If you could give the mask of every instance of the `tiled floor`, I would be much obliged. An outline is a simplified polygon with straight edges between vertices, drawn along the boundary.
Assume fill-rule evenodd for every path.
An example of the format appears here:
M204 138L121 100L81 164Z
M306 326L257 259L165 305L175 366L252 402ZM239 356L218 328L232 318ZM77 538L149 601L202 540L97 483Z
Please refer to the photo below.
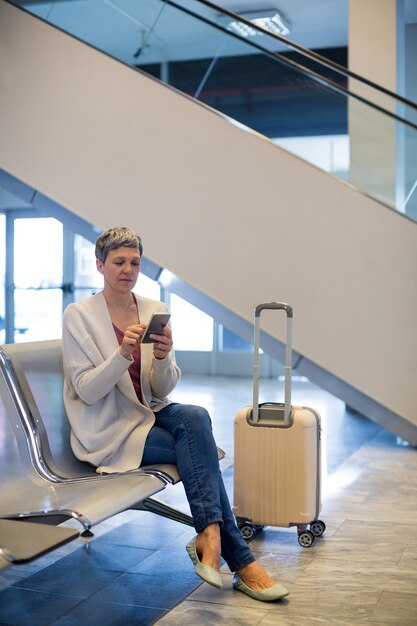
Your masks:
M294 383L293 403L314 406L322 414L324 433L324 454L327 464L324 480L322 518L327 524L325 535L307 550L298 545L295 529L266 528L250 545L266 569L290 589L290 596L280 603L266 604L254 601L231 588L231 575L226 566L222 567L225 589L218 590L201 583L194 573L184 547L194 530L147 513L128 511L97 526L92 540L79 539L28 565L13 567L0 574L0 625L15 626L129 626L159 623L164 626L226 625L301 626L324 624L332 626L368 624L402 626L417 625L417 538L415 532L417 517L417 450L397 444L395 437L358 415L348 412L340 401L303 380ZM227 486L232 498L233 446L233 416L240 407L251 402L251 385L248 379L197 377L185 376L175 395L175 400L205 405L212 414L217 444L228 452L221 465ZM160 497L180 508L188 508L180 485L166 490ZM268 401L280 399L271 380L261 386Z

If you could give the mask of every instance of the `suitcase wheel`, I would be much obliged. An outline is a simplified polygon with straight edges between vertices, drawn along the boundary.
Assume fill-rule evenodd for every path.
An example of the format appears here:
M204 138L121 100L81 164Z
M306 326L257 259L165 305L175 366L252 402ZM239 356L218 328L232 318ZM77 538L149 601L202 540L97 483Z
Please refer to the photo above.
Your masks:
M244 539L247 541L249 541L253 539L257 533L257 527L251 523L249 522L244 522L242 523L238 523L238 526Z
M313 544L315 539L315 535L309 530L301 530L298 534L298 541L301 546L305 548L309 547Z
M310 524L310 530L314 535L317 539L317 537L321 537L326 529L326 527L325 523L321 520L316 520Z

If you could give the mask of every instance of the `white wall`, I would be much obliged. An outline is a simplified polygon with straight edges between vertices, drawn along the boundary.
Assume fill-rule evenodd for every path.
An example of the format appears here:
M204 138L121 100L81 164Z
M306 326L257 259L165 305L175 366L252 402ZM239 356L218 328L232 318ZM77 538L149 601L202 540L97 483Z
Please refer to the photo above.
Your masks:
M250 321L255 303L281 299L295 306L294 343L297 351L394 412L417 424L417 225L291 155L254 133L247 132L215 113L58 32L1 1L0 12L0 166L84 218L103 228L118 224L130 225L143 235L146 255ZM278 332L274 318L266 316L264 328L279 339L284 339L283 323Z

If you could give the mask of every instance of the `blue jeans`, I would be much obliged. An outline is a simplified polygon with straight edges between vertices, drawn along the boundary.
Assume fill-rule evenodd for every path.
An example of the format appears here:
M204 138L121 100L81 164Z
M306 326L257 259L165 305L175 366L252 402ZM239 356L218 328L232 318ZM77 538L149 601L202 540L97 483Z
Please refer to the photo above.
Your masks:
M188 500L195 528L198 534L210 523L219 523L220 527L222 556L232 572L237 570L255 561L255 560L238 527L226 493L219 465L217 448L213 436L210 416L204 408L197 406L173 403L154 413L156 421L148 435L142 460L142 465L150 465L158 463L173 463L177 465Z

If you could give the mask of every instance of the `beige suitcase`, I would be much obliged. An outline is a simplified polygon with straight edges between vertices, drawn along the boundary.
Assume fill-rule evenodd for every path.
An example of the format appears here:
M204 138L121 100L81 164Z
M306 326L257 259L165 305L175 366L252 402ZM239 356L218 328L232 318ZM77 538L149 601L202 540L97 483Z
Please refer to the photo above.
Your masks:
M320 440L321 436L320 415L311 408L291 406L291 371L293 310L288 304L272 302L258 305L255 310L255 327L253 405L241 409L236 415L234 427L234 510L238 525L244 537L249 540L266 525L285 527L297 526L299 545L309 547L325 530L325 523L318 519L321 508L320 462L321 452ZM258 404L259 394L259 352L260 316L263 309L285 310L287 317L286 360L285 365L285 404L269 403Z

